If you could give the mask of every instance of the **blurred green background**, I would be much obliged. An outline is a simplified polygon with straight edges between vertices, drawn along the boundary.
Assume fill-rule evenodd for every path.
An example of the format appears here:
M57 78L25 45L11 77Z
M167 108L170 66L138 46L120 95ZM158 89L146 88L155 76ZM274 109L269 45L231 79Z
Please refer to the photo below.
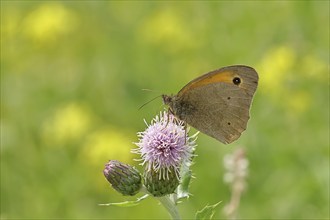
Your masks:
M191 185L192 196L178 206L183 218L193 218L195 211L222 200L216 213L215 218L224 218L223 207L230 201L230 189L223 181L223 156L240 147L245 148L250 164L247 190L242 196L239 212L239 218L306 219L329 218L329 1L219 1L156 2L140 1L1 1L1 219L38 218L107 219L131 219L168 218L166 210L150 197L134 208L100 207L99 203L118 202L133 198L123 197L111 188L102 173L104 165L109 159L116 159L140 167L133 159L138 157L130 152L137 140L136 132L145 130L144 117L148 122L163 108L161 99L152 102L139 111L140 106L157 95L175 93L190 80L204 73L227 65L242 64L254 67L260 75L259 86L253 102L248 128L239 140L227 146L203 134L199 135L197 153L193 170L195 178ZM150 88L154 92L146 92L141 90Z

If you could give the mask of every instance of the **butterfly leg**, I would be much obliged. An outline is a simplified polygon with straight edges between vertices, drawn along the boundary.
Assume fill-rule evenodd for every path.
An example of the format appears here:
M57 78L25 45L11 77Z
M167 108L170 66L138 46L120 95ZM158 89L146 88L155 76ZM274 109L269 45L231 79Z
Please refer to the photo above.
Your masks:
M166 122L166 126L165 124L164 129L166 128L169 123L170 119L170 114L174 114L173 113L170 108L169 108L167 112Z
M185 137L185 143L186 145L187 135L187 124L185 121L184 123Z
M180 119L176 117L170 107L167 112L167 118L166 125L163 127L166 128L169 123L170 119L170 117L171 115L175 117L174 118L175 123L179 125L181 120ZM185 133L185 143L186 145L187 135L187 124L185 121L183 122Z

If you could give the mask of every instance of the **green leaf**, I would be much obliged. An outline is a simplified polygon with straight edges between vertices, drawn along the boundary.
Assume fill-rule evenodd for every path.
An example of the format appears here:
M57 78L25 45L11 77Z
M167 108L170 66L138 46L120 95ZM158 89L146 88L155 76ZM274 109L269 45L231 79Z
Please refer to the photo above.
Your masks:
M205 206L202 210L196 212L195 219L197 220L201 220L212 219L214 214L215 214L215 208L222 202L218 202L218 203L208 206L210 205Z
M192 176L192 172L190 168L191 167L193 163L191 162L189 164L186 164L186 166L183 166L182 165L180 174L181 178L181 182L177 189L177 200L181 199L182 198L189 198L189 187ZM192 136L197 136L199 132L198 132ZM192 155L191 161L194 159L195 155L193 157Z
M111 206L126 207L130 207L134 206L139 205L140 201L144 200L145 199L150 195L147 194L143 196L134 201L127 201L116 203L98 204L101 206Z
M181 174L181 183L178 187L177 192L177 199L186 198L190 197L189 196L189 185L192 177L192 173L191 170L187 170L187 171Z

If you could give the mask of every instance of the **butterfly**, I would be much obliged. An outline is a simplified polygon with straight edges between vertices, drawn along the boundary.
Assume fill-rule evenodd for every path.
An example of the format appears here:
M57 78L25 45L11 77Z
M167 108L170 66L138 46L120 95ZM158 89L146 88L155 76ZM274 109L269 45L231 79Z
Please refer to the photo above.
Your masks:
M253 97L258 85L258 74L252 67L241 65L234 65L221 68L207 73L191 81L186 85L175 95L162 95L164 104L169 105L169 111L181 120L200 131L226 144L231 143L239 138L241 134L247 127L247 123L250 117L249 112Z

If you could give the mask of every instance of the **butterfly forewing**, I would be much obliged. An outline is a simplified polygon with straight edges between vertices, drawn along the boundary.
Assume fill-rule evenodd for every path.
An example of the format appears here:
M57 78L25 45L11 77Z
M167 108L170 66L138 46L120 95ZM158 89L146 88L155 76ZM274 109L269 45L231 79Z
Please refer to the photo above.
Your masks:
M219 83L215 84L211 84L188 91L186 95L179 98L178 100L179 106L191 106L182 111L185 113L183 115L181 109L177 109L177 113L179 117L181 116L183 120L193 127L210 136L224 143L230 143L238 138L242 131L246 130L246 125L249 118L249 107L250 102L249 99L245 99L240 98L242 95L242 91L237 88L231 88L224 83ZM231 96L227 96L229 92Z
M253 96L257 87L258 77L256 71L252 68L244 66L233 66L222 68L218 70L208 73L192 81L182 88L179 93L175 97L170 105L174 114L181 119L187 122L188 124L206 134L224 143L230 143L239 138L242 132L246 129L249 118L249 110Z

